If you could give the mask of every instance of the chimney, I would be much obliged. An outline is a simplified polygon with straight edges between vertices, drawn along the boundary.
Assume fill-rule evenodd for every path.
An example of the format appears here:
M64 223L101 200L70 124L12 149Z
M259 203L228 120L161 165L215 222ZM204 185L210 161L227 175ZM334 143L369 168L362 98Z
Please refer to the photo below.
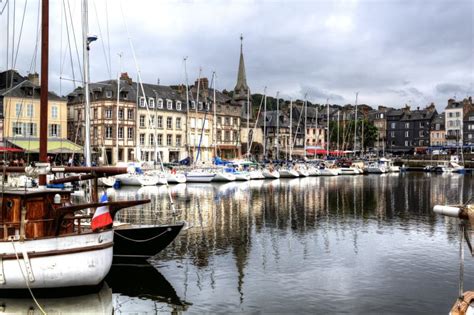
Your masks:
M448 106L452 105L455 101L454 99L450 98L448 101Z
M39 74L35 72L36 73L32 73L28 74L27 79L35 85L38 86L40 86Z
M435 104L433 102L428 106L427 105L426 110L430 112L434 112L435 110Z
M124 80L125 81L130 85L131 85L133 81L132 80L129 76L127 72L122 72L120 78L120 80Z
M401 110L405 113L408 113L410 110L411 109L409 105L406 104L404 108Z
M195 86L197 89L198 83L199 81L200 83L200 89L203 90L207 90L209 87L209 83L208 78L207 78L203 77L205 78L200 78L200 79L195 81Z

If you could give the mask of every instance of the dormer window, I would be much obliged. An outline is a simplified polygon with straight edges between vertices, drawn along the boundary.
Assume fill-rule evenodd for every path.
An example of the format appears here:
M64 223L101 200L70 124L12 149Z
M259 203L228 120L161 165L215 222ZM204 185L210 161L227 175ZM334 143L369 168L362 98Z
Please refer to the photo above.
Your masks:
M162 109L163 107L163 100L162 99L158 99L158 103L157 108Z
M145 98L144 97L140 97L139 102L139 106L141 107L145 107Z
M106 99L107 98L112 98L112 91L109 90L105 92Z
M149 98L149 108L155 108L155 99L153 98Z
M196 104L195 101L191 101L191 108L194 109L196 108Z
M199 102L199 110L202 110L203 108L203 103L201 102Z
M208 101L206 104L206 109L208 112L210 108L210 104Z
M172 110L172 100L167 100L167 108L168 110Z
M181 110L181 101L176 101L176 110Z

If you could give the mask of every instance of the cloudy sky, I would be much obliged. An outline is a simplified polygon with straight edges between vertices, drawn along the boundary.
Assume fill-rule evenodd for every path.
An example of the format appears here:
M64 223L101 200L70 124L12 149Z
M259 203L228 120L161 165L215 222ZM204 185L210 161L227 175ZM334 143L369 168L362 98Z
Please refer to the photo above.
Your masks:
M190 83L196 79L201 67L203 76L209 77L216 70L218 89L233 89L236 81L240 45L239 34L244 35L244 52L248 82L252 92L262 93L266 85L268 94L275 95L278 90L283 97L302 98L306 94L311 102L324 103L328 97L331 103L345 104L355 102L355 92L359 91L359 102L375 106L382 104L397 107L407 104L417 108L433 102L442 110L450 97L462 98L473 94L474 68L474 0L369 0L229 1L169 0L153 1L137 0L133 1L89 0L89 33L99 35L99 40L93 44L91 51L91 81L115 78L119 69L119 52L123 52L122 69L135 77L137 72L127 31L134 48L143 80L150 83L173 84L185 82L183 57L187 56L187 66ZM73 88L71 80L73 76L68 47L67 32L72 39L74 32L78 43L80 60L82 55L80 43L81 30L80 22L81 0L54 0L51 5L51 68L50 85L59 93L65 94ZM36 39L38 0L28 0L26 7L25 21L14 68L24 73L31 71ZM18 42L25 0L10 0L10 68L13 26L13 11L15 8L15 48ZM6 69L7 6L0 17L0 70ZM71 39L75 78L80 75L74 43ZM74 22L74 29L66 24L63 4ZM5 5L7 0L0 0L0 11Z

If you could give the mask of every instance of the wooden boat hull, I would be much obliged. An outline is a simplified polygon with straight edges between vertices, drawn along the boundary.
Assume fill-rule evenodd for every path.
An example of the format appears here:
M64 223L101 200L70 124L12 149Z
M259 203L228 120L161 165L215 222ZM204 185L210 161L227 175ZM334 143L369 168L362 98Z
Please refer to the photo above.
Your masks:
M115 233L114 246L114 262L117 258L122 259L130 258L133 259L146 259L156 255L170 244L175 239L182 229L184 225L184 221L179 223L159 225L145 226L126 225L114 229Z
M101 232L64 236L22 241L14 241L14 247L11 241L0 242L1 261L4 281L0 281L0 289L27 289L26 280L31 288L48 288L90 286L97 285L105 278L112 264L113 252L113 242L114 234L112 230ZM24 262L23 252L27 253L29 264ZM25 271L28 264L31 268L31 273ZM18 253L19 261L15 257ZM22 274L22 270L26 278Z

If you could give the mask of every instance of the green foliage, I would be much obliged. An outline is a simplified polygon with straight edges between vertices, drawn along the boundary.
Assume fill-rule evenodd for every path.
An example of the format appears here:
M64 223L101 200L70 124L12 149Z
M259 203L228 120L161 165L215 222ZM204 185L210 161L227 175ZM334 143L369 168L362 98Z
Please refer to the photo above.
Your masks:
M373 124L365 119L363 121L362 119L357 121L357 147L359 150L363 144L363 149L369 148L373 146L377 138L377 134L378 130ZM354 135L355 121L353 120L351 121L339 122L339 148L343 150L354 150ZM332 148L336 148L338 141L338 123L335 121L330 121L330 144Z

